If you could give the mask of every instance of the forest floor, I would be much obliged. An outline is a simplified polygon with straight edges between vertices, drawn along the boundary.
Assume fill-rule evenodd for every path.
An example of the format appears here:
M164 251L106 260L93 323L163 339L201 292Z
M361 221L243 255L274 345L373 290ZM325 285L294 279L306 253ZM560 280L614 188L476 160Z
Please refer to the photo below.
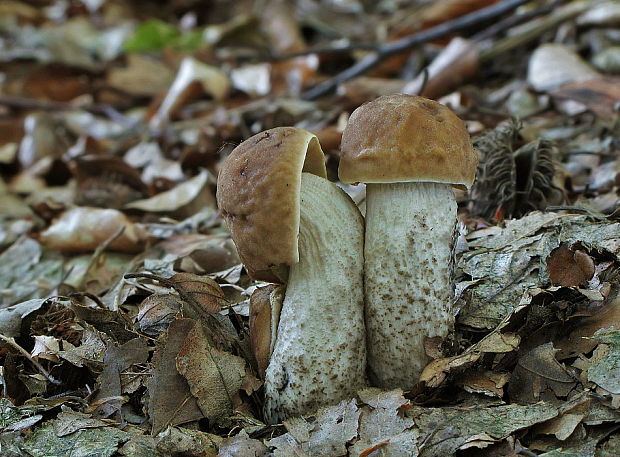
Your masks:
M1 456L361 456L620 456L620 212L618 208L620 180L620 3L612 1L493 0L383 1L298 0L289 2L250 0L95 1L18 0L0 4L0 439ZM262 283L247 276L215 200L218 170L234 147L256 133L278 126L298 126L316 134L325 153L328 178L337 183L340 137L352 111L369 100L400 92L425 96L450 107L465 123L480 158L476 181L470 191L456 190L460 224L456 262L455 328L446 341L428 340L425 349L431 361L412 391L365 388L338 404L270 426L263 417L264 389L249 340L249 297ZM364 212L365 186L342 186Z

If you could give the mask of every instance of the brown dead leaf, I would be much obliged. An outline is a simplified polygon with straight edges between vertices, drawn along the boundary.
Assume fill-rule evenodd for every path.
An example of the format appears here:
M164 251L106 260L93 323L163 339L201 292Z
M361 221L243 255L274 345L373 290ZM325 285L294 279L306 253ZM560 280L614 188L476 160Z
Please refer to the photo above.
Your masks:
M559 43L544 43L535 50L530 57L527 78L530 85L538 91L549 91L569 83L578 83L601 77L595 70L576 53L567 46Z
M493 397L502 398L504 394L504 387L507 383L509 379L509 375L506 373L495 373L490 371L480 372L471 370L458 377L457 383L463 387L467 392L478 393Z
M547 397L549 392L558 397L565 397L577 386L577 381L555 357L555 350L551 342L539 346L521 356L512 374L511 381L508 386L508 390L511 400L523 403L533 403Z
M91 206L117 209L132 201L142 198L147 195L147 189L140 176L139 172L127 164L124 160L117 156L88 155L79 158L70 164L77 181L77 189L75 203L80 206Z
M263 27L267 32L270 43L275 51L279 53L289 53L303 50L306 46L299 24L294 15L294 9L285 2L269 2L261 18ZM282 61L273 63L271 72L272 82L272 93L299 93L304 86L314 75L318 66L318 58L314 55L302 56Z
M261 288L257 288L252 294L250 300L249 333L252 350L255 357L259 376L263 379L275 344L280 312L284 295L282 286L272 284Z
M593 277L595 270L594 262L590 256L583 250L573 250L569 248L567 244L563 244L551 251L546 261L551 282L554 286L575 287L586 284Z
M139 338L135 338L120 346L110 343L107 345L103 371L98 379L99 390L93 399L93 404L100 404L98 411L100 417L108 417L116 412L120 413L121 403L120 397L123 393L121 378L121 373L126 370L131 366L135 364L145 363L149 355L145 339Z
M156 213L168 213L178 218L184 218L195 214L206 207L215 208L215 197L208 185L209 173L203 170L194 177L168 190L146 199L133 201L125 205L124 208Z
M141 225L133 223L122 213L114 209L103 209L87 207L77 207L63 212L46 230L39 235L39 241L48 248L65 252L74 252L93 251L109 240L108 249L115 251L133 253L140 252L144 247L148 238L148 233Z
M434 2L429 3L427 7L422 10L420 14L420 18L425 27L429 27L474 11L488 6L497 0L439 0Z
M211 344L205 334L201 324L197 323L189 332L185 341L177 357L177 370L186 378L192 393L197 399L198 405L205 416L213 423L220 423L227 420L234 407L240 403L238 393L242 386L246 375L245 362L242 358L217 349Z
M210 313L218 313L226 303L224 292L216 281L207 276L202 276L191 273L178 273L169 278L175 285L175 289L182 291L197 303L199 304L202 309Z
M616 112L616 105L620 97L620 78L611 76L604 76L581 82L577 82L565 84L550 93L553 97L564 100L572 100L581 103L596 114L602 118L607 119L613 118Z
M172 295L166 294L152 294L144 299L140 305L136 321L139 325L141 331L150 336L156 336L167 329L170 324L179 312L181 308L178 298Z
M157 349L153 357L154 370L152 379L148 382L149 398L148 410L152 423L152 434L156 435L169 425L177 425L198 420L204 417L198 406L196 398L192 396L187 382L178 372L176 368L176 357L183 345L188 334L196 325L195 321L188 319L176 319L169 325L166 343Z
M231 86L229 78L221 69L201 62L192 57L186 57L181 63L175 78L169 89L156 114L151 120L150 124L152 128L159 128L175 116L187 103L204 94L208 94L217 100L222 100L228 93Z
M495 330L477 343L469 348L462 354L448 358L437 359L428 364L423 371L420 377L420 381L425 383L429 387L437 387L443 382L449 373L465 369L475 363L486 353L504 353L513 351L518 348L520 341L520 337L513 333L505 333Z
M569 335L559 340L554 340L554 346L559 349L558 358L560 360L589 353L598 345L597 341L591 338L598 329L605 329L620 330L620 295L599 307L595 309L590 317L583 317L576 325Z
M229 236L209 235L194 233L192 234L182 234L176 235L155 245L166 253L178 257L174 265L175 271L180 271L201 274L207 274L219 272L225 270L241 263L234 244Z
M99 428L108 426L108 423L98 419L94 418L90 415L68 409L64 409L58 416L56 421L54 421L53 425L56 436L60 437L69 435L77 431L89 428Z
M570 437L580 423L582 422L591 406L591 400L590 396L586 394L582 394L572 399L560 407L558 416L538 425L535 429L536 433L545 434L553 434L558 439L563 441Z
M479 52L477 44L456 36L425 70L427 70L402 88L402 93L416 94L435 99L447 93L475 75L479 67Z
M168 67L160 62L147 56L132 53L127 55L127 66L122 68L112 68L108 73L108 83L112 86L127 92L133 95L144 96L153 96L168 89L172 81L174 76Z

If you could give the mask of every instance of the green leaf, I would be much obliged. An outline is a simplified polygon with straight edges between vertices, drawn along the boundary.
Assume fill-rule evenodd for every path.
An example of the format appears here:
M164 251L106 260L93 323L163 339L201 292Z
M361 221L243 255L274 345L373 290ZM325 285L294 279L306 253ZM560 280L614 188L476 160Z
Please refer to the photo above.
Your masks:
M167 47L183 50L194 51L200 48L204 41L203 36L203 32L200 30L189 31L182 34L176 26L156 19L152 19L141 24L132 37L126 42L124 47L127 52L157 52Z
M156 19L152 19L141 24L132 37L126 42L124 47L127 52L150 52L162 50L165 46L169 45L179 37L180 33L177 27L173 25Z

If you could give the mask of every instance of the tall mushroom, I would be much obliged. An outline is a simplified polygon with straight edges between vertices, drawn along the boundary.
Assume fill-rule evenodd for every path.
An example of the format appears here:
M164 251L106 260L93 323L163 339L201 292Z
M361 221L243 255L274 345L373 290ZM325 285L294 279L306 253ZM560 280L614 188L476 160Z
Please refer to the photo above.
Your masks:
M316 136L302 129L283 126L257 134L236 147L223 164L218 177L217 198L219 206L227 221L240 256L250 275L257 279L287 283L274 347L265 375L265 415L268 422L274 423L287 417L308 413L320 406L334 403L351 396L364 384L366 356L363 310L363 219L354 203L343 191L327 180L323 154Z
M457 206L451 186L470 187L475 175L477 156L463 122L450 110L437 102L416 96L398 94L381 97L361 106L353 112L343 133L339 171L340 180L346 183L366 182L365 283L366 317L369 382L384 388L400 387L408 390L415 384L428 360L424 348L425 337L445 337L453 326L453 250L457 217Z

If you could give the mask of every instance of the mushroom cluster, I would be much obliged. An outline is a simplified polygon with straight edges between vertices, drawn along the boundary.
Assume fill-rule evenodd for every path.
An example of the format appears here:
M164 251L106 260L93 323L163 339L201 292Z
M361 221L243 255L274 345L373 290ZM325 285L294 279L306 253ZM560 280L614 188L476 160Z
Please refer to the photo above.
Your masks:
M417 382L422 370L429 360L425 353L424 340L430 337L446 337L454 322L452 307L454 298L453 277L457 206L451 186L470 187L473 183L478 159L464 124L450 109L434 101L417 96L397 94L382 97L361 106L352 113L342 136L339 178L343 183L366 182L365 251L365 297L369 379L372 384L384 388L400 387L408 390Z
M326 179L324 156L316 136L300 128L282 127L262 132L245 141L232 151L223 164L218 176L217 199L219 207L226 219L241 259L251 277L277 283L287 283L280 310L278 305L264 313L254 309L252 316L255 322L266 322L267 338L253 338L260 349L259 364L265 369L265 417L268 422L275 423L285 418L310 412L321 406L336 403L355 394L365 381L366 355L363 300L363 257L364 225L362 216L354 203L342 190ZM278 303L278 289L272 289L262 301L259 296L255 302Z
M250 302L250 338L255 351L259 372L265 379L265 419L271 424L353 396L365 384L367 363L370 383L381 388L413 388L428 360L424 346L427 338L447 336L453 326L453 277L457 206L452 186L469 188L473 182L478 158L463 122L445 106L422 97L399 94L381 97L356 109L352 114L342 136L339 176L343 183L366 182L366 216L365 223L356 205L342 190L327 180L324 156L315 134L293 127L275 128L253 136L234 149L222 166L218 177L217 200L249 276L277 284L255 291Z

